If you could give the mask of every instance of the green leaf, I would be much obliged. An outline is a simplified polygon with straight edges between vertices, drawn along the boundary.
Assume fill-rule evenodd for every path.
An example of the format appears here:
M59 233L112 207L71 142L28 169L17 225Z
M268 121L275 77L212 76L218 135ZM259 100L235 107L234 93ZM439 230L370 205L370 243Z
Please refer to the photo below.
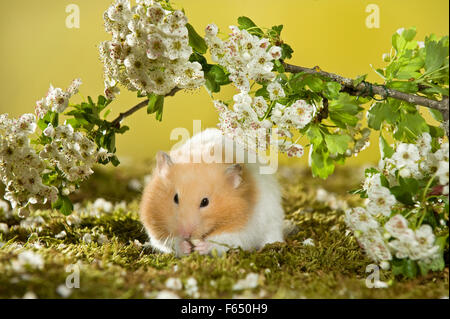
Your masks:
M276 26L272 26L271 30L275 32L279 38L279 36L280 36L284 26L282 25L278 25Z
M435 138L439 138L444 136L445 132L441 127L431 126L429 124L429 132L431 136L431 137ZM437 144L439 144L438 141ZM433 144L433 141L432 142Z
M189 62L197 62L202 65L202 68L204 72L207 72L209 69L211 65L207 63L207 62L206 58L202 55L196 52L193 52L189 58Z
M392 37L392 45L397 52L402 52L406 44L406 40L401 36L397 33L395 33Z
M261 96L267 99L269 99L269 92L268 92L266 87L262 87L255 92L255 96Z
M427 73L433 72L441 67L445 62L449 54L448 51L448 46L449 45L445 46L445 38L442 38L439 42L431 40L430 38L426 38L425 43L425 69Z
M292 56L292 54L294 51L291 46L285 43L284 43L282 44L281 45L282 53L281 55L281 59L285 60L286 59L290 59Z
M411 29L407 29L403 31L401 36L408 42L413 40L416 35L416 28L414 27L409 28Z
M115 155L111 157L110 160L113 165L113 166L117 167L120 163L120 162L116 155Z
M416 179L412 178L405 178L399 177L399 185L395 186L390 189L391 193L395 196L397 200L407 205L414 205L414 195L418 193L420 189L419 188L419 183Z
M162 115L164 103L164 96L160 95L152 94L149 96L149 100L147 109L147 113L150 114L156 113L156 119L159 121L163 120L162 119Z
M359 104L355 98L346 93L340 93L338 99L330 102L329 109L330 112L342 112L347 113L353 115L355 115L364 109L359 106Z
M209 71L208 72L209 75L213 77L215 81L221 85L227 84L231 82L230 81L224 70L221 66L217 65L213 65Z
M115 131L119 134L123 134L130 129L128 126L124 125L122 126L118 129Z
M418 91L418 87L417 83L409 81L391 81L386 84L386 87L390 88L406 93L415 93Z
M244 29L248 31L249 33L261 36L265 34L264 33L260 28L259 29L256 25L250 18L243 16L242 16L238 18L238 25L239 29L243 30Z
M323 141L323 137L319 127L315 126L316 125L311 125L308 129L306 133L311 143L316 147L318 147Z
M415 261L408 259L406 259L404 266L404 275L405 275L411 279L416 277L417 275L418 269L417 264Z
M399 70L396 74L396 78L402 80L409 80L418 79L422 74L419 72L412 71L408 70Z
M393 155L395 151L394 150L387 142L384 138L380 132L379 141L379 148L381 153L381 157L384 159L385 158L389 158Z
M59 195L59 196L56 202L52 203L52 208L55 209L59 210L63 215L67 216L71 214L73 210L73 205L69 197L63 195Z
M222 67L217 65L212 65L209 70L205 75L206 82L205 84L208 90L215 93L220 91L220 87L221 85L225 85L231 82Z
M417 57L412 59L408 59L399 69L399 71L417 71L421 69L424 65L424 61L422 57Z
M189 44L195 51L199 53L204 54L206 53L208 48L206 43L203 37L202 37L196 32L194 28L191 24L187 23L186 27L188 30Z
M37 124L40 129L43 130L48 127L49 122L50 123L55 127L57 127L59 122L59 114L55 112L51 111L48 111L44 116L43 118L38 120Z
M325 141L329 151L332 154L344 154L345 152L348 148L348 143L352 140L350 136L344 134L342 135L327 135L329 134L325 135Z
M336 82L327 82L325 85L324 95L329 99L336 99L339 97L339 93L342 87L341 84L340 84Z
M311 75L309 75L304 78L304 84L308 86L312 91L316 92L320 92L323 90L324 86L324 82L317 76Z
M390 124L394 124L398 117L398 111L392 105L387 102L380 103L375 103L369 110L367 114L368 120L368 126L376 130L380 130L381 124L385 121Z
M443 116L442 113L438 110L430 108L428 108L429 111L434 119L440 122L444 121L443 120Z
M346 93L340 93L338 100L333 100L329 102L329 117L335 124L341 128L346 129L347 125L354 126L358 123L358 119L355 115L359 113L364 108L361 108L355 98L350 96Z
M394 276L402 275L410 278L414 278L417 276L418 270L418 266L416 262L412 260L408 259L396 259L391 262L392 266L392 272Z
M312 145L310 146L314 149L311 153L310 159L310 163L313 175L313 176L318 177L325 179L333 173L335 166L333 162L329 157L329 154L325 151L323 147L316 147Z
M397 124L397 130L394 134L394 136L397 140L416 141L417 137L421 135L425 132L429 132L429 127L424 119L417 110L415 113L407 113L402 115L400 120Z

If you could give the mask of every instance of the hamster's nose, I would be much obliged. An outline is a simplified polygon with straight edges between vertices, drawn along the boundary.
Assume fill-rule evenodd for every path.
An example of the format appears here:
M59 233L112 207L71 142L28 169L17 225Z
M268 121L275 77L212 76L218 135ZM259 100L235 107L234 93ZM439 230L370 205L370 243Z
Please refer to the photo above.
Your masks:
M191 236L193 231L192 227L180 226L179 231L179 235L185 239L189 239Z

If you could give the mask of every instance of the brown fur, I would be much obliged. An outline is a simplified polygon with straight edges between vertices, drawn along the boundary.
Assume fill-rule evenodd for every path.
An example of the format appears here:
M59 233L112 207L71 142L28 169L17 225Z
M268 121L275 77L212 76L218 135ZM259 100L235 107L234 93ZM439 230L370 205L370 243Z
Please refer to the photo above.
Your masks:
M151 181L144 190L140 209L141 220L149 232L159 240L163 240L170 236L175 237L180 236L179 229L185 227L193 229L191 239L203 239L209 236L227 232L235 232L243 228L252 214L257 195L254 180L243 164L241 173L242 181L238 188L233 187L232 174L227 174L225 170L233 164L203 163L174 163L163 173L155 169ZM206 196L209 200L209 205L200 209L200 202ZM179 202L178 206L173 199L178 192Z

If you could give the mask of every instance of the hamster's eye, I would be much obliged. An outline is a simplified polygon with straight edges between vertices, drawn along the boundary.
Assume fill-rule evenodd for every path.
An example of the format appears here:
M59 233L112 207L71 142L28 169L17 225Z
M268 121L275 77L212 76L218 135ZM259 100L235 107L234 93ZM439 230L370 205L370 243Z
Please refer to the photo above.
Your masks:
M177 192L174 197L174 201L177 205L179 202L179 200Z
M204 207L208 206L209 202L208 198L203 198L200 204L200 207Z

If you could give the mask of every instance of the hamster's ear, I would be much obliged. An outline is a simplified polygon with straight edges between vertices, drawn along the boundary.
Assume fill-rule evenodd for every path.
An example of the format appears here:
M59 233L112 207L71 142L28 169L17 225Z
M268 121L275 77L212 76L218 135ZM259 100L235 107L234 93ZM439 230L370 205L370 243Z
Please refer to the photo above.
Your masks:
M235 164L230 166L226 169L226 174L228 179L230 180L234 188L238 188L241 184L243 180L242 175L242 166L239 164Z
M168 172L169 168L173 165L173 163L170 157L167 153L160 151L159 151L156 156L156 160L157 164L156 165L156 172L162 176L165 176Z

